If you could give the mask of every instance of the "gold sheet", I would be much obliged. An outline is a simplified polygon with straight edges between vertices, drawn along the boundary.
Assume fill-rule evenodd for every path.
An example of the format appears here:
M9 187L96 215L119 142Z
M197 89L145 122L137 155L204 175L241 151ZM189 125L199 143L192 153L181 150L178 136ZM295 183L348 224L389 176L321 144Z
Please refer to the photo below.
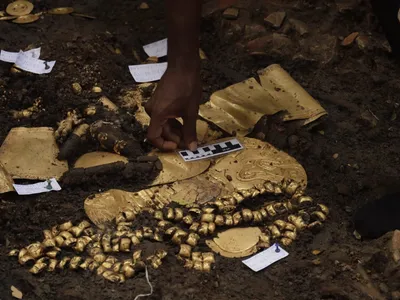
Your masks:
M303 120L303 125L307 124L319 118L327 113L314 98L313 98L283 69L278 65L274 64L264 69L259 71L261 86L254 77L216 92L211 96L210 101L200 106L199 114L206 120L215 124L230 134L238 136L244 136L250 133L255 125L263 115L272 115L280 111L286 111L284 118L285 121L298 120Z
M174 182L173 184L154 187L135 193L121 191L117 193L124 193L124 198L133 200L124 203L119 200L122 196L118 195L116 200L112 199L113 195L108 192L101 194L97 194L95 199L85 199L85 211L89 218L98 226L104 220L110 221L120 212L129 207L129 203L133 203L133 211L137 207L136 202L149 204L149 207L153 206L160 207L173 201L184 205L192 203L204 203L216 198L228 195L238 190L249 190L259 184L268 181L278 183L285 179L292 179L306 187L307 183L307 175L301 165L293 158L265 142L249 138L240 139L245 149L238 152L231 153L216 160L214 164L203 173L192 178ZM173 164L163 166L166 172L173 173L176 168ZM181 159L183 166L190 168L192 162L186 163ZM98 215L106 216L99 219ZM105 210L104 214L101 210Z
M0 162L0 194L12 191L14 191L13 183L14 183L12 178L5 169L4 167Z
M45 127L31 128L20 127L11 129L0 149L0 161L8 172L13 178L26 179L38 179L45 180L53 177L59 179L68 169L67 161L58 161L57 157L59 150L54 137L54 132L52 128Z
M74 168L88 168L97 166L104 165L117 162L121 162L128 163L128 159L126 157L113 153L108 152L96 151L97 152L93 152L87 153L81 156L75 163Z

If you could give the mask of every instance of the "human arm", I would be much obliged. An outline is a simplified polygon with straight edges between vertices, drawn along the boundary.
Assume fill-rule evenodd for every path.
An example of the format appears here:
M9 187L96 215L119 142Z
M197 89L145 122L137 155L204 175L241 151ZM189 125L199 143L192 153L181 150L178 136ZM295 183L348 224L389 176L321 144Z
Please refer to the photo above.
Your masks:
M201 13L201 0L166 0L167 11L168 41L168 67L157 88L152 98L146 105L146 110L151 117L151 121L148 130L147 137L148 141L158 148L167 151L176 149L179 146L193 150L197 149L196 128L196 123L202 92L200 74L199 42ZM180 117L184 120L181 127L175 119Z

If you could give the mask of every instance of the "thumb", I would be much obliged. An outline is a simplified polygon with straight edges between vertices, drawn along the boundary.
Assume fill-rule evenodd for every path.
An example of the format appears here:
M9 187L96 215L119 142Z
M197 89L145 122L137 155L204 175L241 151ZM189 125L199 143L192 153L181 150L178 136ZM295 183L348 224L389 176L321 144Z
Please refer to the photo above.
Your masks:
M193 114L192 116L189 116L183 119L183 129L182 127L183 138L185 145L190 151L194 151L197 150L197 137L196 128L197 114Z

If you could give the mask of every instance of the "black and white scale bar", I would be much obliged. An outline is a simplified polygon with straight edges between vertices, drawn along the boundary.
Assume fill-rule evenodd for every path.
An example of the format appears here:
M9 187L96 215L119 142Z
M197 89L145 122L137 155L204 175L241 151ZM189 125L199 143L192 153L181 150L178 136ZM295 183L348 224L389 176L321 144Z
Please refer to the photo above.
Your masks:
M195 151L184 150L178 152L181 156L186 162L190 161L194 161L203 159L207 159L212 157L228 153L241 150L244 148L236 138L230 140L209 145L200 147Z

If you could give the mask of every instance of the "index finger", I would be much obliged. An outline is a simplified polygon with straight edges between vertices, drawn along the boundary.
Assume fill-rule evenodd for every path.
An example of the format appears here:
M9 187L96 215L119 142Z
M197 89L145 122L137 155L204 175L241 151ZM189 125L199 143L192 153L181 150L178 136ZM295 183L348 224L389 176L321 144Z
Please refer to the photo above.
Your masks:
M176 149L177 148L177 144L175 142L166 140L162 137L163 127L166 123L167 120L161 122L155 118L151 118L150 124L148 128L147 135L147 140L154 146L161 150L166 151L172 151Z

